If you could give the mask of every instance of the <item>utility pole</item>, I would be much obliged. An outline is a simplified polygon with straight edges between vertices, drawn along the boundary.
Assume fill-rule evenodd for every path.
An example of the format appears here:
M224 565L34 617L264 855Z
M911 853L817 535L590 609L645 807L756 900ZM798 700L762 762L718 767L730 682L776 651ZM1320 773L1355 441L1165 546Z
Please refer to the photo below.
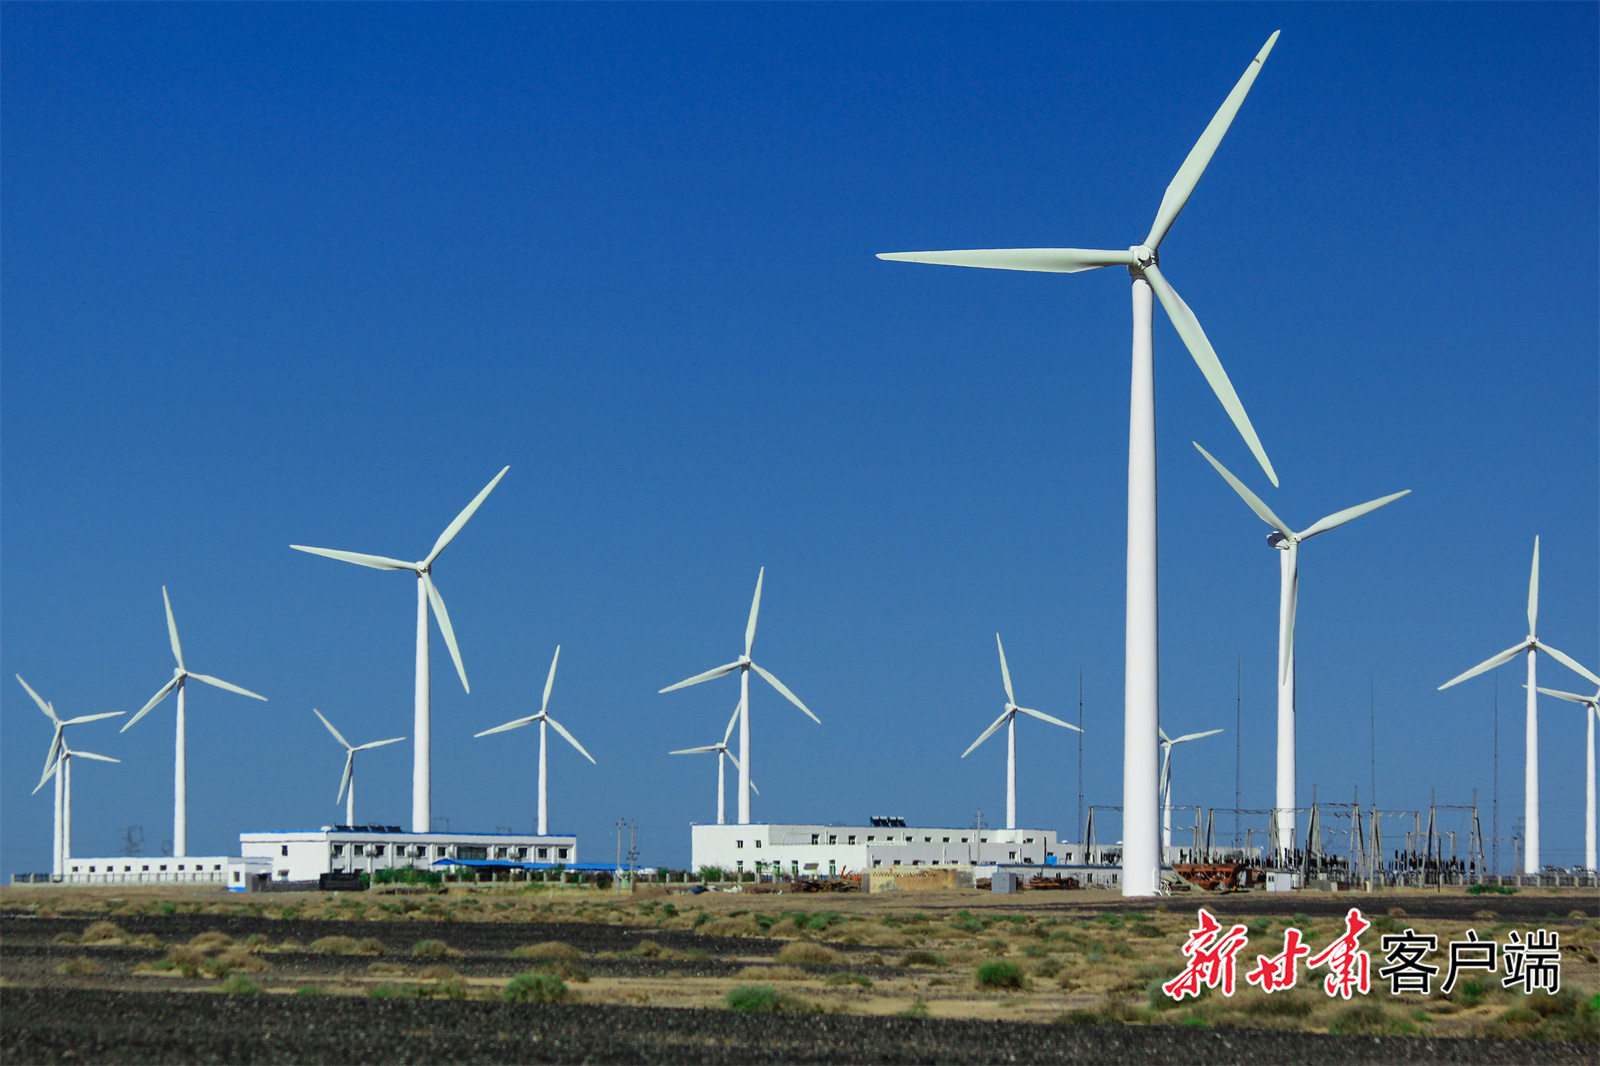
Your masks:
M1369 761L1371 780L1369 799L1375 809L1377 805L1375 782L1376 778L1375 771L1375 680L1369 676Z
M622 870L621 866L622 854L621 842L622 830L626 824L625 819L619 818L615 824L617 829L617 854L614 884L614 894L620 895Z
M1083 668L1080 664L1080 681L1078 727L1079 726L1077 742L1078 748L1078 805L1077 824L1080 830L1080 845L1082 842L1081 835L1084 825L1083 756L1083 713L1084 709L1083 688Z
M1492 817L1492 841L1494 872L1498 878L1501 870L1499 847L1500 841L1498 826L1499 805L1498 792L1498 671L1494 676L1494 745Z
M629 863L629 891L631 895L636 879L636 869L638 853L636 844L637 826L636 822L630 822L630 845L628 855Z

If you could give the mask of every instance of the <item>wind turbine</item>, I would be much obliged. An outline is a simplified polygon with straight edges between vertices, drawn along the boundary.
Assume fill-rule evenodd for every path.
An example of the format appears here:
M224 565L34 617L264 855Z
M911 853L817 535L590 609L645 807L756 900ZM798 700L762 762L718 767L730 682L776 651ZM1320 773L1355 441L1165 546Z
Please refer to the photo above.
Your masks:
M1016 744L1015 721L1017 713L1025 714L1062 727L1082 732L1078 727L1033 709L1021 707L1016 705L1010 674L998 632L996 636L1003 682L1007 698L1004 711L962 754L963 759L979 746L1003 724L1008 728L1007 792L1007 829L1016 829Z
M1600 690L1593 696L1588 697L1549 688L1538 688L1539 692L1564 700L1583 705L1587 734L1585 826L1585 866L1591 872L1598 870L1597 864L1596 815L1596 763L1595 730L1596 719L1600 717Z
M885 253L878 258L975 267L1070 273L1110 266L1126 266L1132 276L1133 325L1128 488L1122 892L1126 896L1146 896L1158 893L1161 856L1158 807L1157 732L1159 725L1156 480L1152 336L1153 290L1206 379L1273 484L1278 480L1234 389L1193 312L1171 287L1158 267L1158 247L1198 183L1279 35L1274 31L1219 109L1167 188L1153 224L1143 243L1122 251L1048 248Z
M1297 608L1298 572L1298 548L1301 542L1375 510L1409 493L1408 489L1330 514L1296 534L1262 501L1203 448L1193 444L1258 517L1274 528L1266 543L1280 552L1280 606L1277 739L1276 809L1278 816L1278 845L1281 850L1293 850L1295 836L1297 776L1294 633Z
M228 691L265 701L266 697L213 677L189 671L185 667L177 629L167 590L162 588L171 647L177 663L173 677L121 729L125 732L176 689L176 735L175 748L173 857L187 856L186 815L186 682L190 678Z
M347 750L347 758L336 803L343 799L346 803L346 825L355 826L354 811L353 763L355 752L363 750L367 750L403 741L404 737L393 738L369 743L353 747L322 713L313 707L313 711L333 736Z
M1171 847L1171 762L1172 748L1177 744L1199 739L1223 732L1219 729L1182 735L1174 739L1168 737L1163 730L1158 730L1162 749L1161 778L1161 789L1163 812L1162 830L1164 847Z
M53 703L43 700L19 674L14 676L55 727L40 783L32 792L37 792L52 774L58 757L65 747L64 730L69 726L120 716L126 712L110 712L76 717L65 720L59 718L53 708ZM58 876L64 873L64 861L70 854L70 847L66 843L71 835L68 826L70 814L66 809L65 776L57 773L55 786L52 873Z
M820 721L783 683L767 670L753 662L751 657L765 572L761 567L746 628L744 655L734 661L659 690L663 694L722 676L736 669L740 671L741 693L739 708L740 738L740 755L734 762L739 771L738 810L738 824L750 824L750 772L749 675L752 669L816 723Z
M55 763L46 773L47 779L52 773L56 778L62 798L60 830L62 874L65 872L65 863L71 858L71 764L75 757L120 764L119 759L84 751L73 750L63 741L58 751ZM44 784L42 779L35 791Z
M736 706L727 726L724 737L719 744L672 751L668 754L677 755L718 753L718 780L717 825L725 824L725 775L724 756L733 761L736 768L740 767L740 762L727 747L735 725L739 720L742 703ZM750 788L758 796L759 790L752 781Z
M1536 638L1539 572L1539 539L1536 535L1530 575L1527 615L1530 631L1524 640L1439 686L1441 691L1467 679L1508 662L1520 653L1526 653L1527 679L1526 683L1525 760L1524 873L1537 874L1540 869L1540 841L1536 657L1538 652L1544 652L1599 686L1600 678L1562 652Z
M470 691L462 660L445 605L431 577L432 565L508 471L504 467L446 528L425 558L415 563L385 557L292 544L293 549L382 570L406 570L414 572L418 578L415 677L415 726L412 833L431 832L431 733L429 635L428 616L430 604L465 690Z
M540 727L538 789L538 836L548 835L547 807L547 725L554 729L593 764L595 760L565 728L548 714L548 706L560 651L558 645L552 660L544 689L541 711L534 715L517 719L474 735L480 737L521 727L538 721Z

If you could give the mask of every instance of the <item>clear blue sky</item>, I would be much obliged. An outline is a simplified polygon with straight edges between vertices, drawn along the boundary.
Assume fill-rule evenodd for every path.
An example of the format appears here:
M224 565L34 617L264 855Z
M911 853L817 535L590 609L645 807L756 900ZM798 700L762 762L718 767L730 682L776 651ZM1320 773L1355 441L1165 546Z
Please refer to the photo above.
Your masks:
M752 701L758 820L857 821L881 812L944 825L1004 817L1004 743L956 757L1003 707L993 634L1003 634L1021 702L1075 721L1082 670L1087 803L1120 804L1128 313L1126 274L1038 275L881 263L880 250L1051 245L1124 248L1144 237L1166 184L1223 97L1273 29L1284 35L1163 251L1163 268L1207 328L1283 480L1268 487L1164 317L1157 313L1164 721L1169 731L1228 730L1180 753L1176 802L1233 807L1236 673L1241 681L1245 807L1271 804L1278 571L1266 530L1189 446L1198 439L1294 524L1406 487L1412 495L1303 549L1299 624L1301 802L1369 793L1369 691L1375 694L1378 799L1386 809L1479 799L1490 822L1495 678L1435 686L1522 637L1530 548L1543 536L1542 638L1593 666L1600 655L1597 398L1597 9L1593 4L1179 5L7 5L2 9L3 295L0 872L48 868L50 797L31 796L50 732L11 674L20 673L65 714L137 709L172 674L159 590L170 587L190 666L267 694L265 705L203 687L190 698L190 853L233 852L239 832L334 823L342 754L310 712L316 705L357 742L411 733L414 580L291 552L291 541L415 559L501 465L512 471L436 567L474 687L465 695L434 632L435 811L459 830L531 825L538 737L472 733L534 710L552 649L564 646L551 709L600 761L551 750L552 828L578 832L587 859L611 856L617 818L637 819L646 862L687 863L690 822L714 820L714 762L665 752L715 741L737 698L734 679L660 696L658 688L736 657L758 566L768 573L756 655L820 715L820 728L759 684ZM105 855L137 823L152 854L171 833L171 702L128 731L86 725L73 743L124 761L79 767L75 850ZM1582 860L1582 724L1570 705L1541 703L1545 859ZM1075 735L1026 720L1019 729L1020 818L1074 837L1079 789ZM369 752L360 766L359 821L409 821L410 744ZM1521 815L1522 674L1499 676L1501 833ZM1577 675L1547 663L1540 683L1574 689Z

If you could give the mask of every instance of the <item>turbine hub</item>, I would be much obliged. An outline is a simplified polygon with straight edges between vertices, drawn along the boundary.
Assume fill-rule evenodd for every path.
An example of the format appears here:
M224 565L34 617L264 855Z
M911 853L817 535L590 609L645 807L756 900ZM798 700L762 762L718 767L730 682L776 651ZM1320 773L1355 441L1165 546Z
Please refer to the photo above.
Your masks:
M1287 551L1291 545L1289 539L1280 531L1275 530L1267 536L1267 543L1272 547L1279 550Z
M1158 264L1158 255L1156 249L1143 245L1131 246L1129 250L1134 258L1135 262L1129 266L1130 274L1136 277L1142 276L1144 268Z

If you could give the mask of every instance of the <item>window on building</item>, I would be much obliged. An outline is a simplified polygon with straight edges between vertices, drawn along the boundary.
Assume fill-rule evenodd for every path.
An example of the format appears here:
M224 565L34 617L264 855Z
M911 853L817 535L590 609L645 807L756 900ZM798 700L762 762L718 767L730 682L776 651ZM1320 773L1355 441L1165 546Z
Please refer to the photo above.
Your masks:
M866 838L868 842L873 842L876 836L869 834Z
M529 848L525 847L517 847L515 850L516 858L520 860L526 860Z
M287 857L289 853L288 845L284 844L286 845L282 845L280 850L281 856Z
M1009 852L1009 858L1014 861L1017 856L1017 852L1013 850Z
M911 865L916 866L921 866L921 860L913 860Z
M241 876L240 871L234 870L232 873L232 878L233 882L237 883L241 881Z
M758 849L762 847L763 842L759 839L754 840L754 846Z
M568 858L568 848L564 847L557 848L559 859L564 860Z
M736 848L742 849L744 846L744 842L741 840L736 840Z
M836 845L837 841L837 835L829 834L828 841L829 845Z
M457 853L456 858L461 859L482 860L487 858L487 847L464 845L458 845L456 849Z
M92 874L96 872L96 866L90 866L88 872Z
M744 864L743 860L736 860L736 868L738 872L742 873L744 869Z
M893 866L897 866L901 865L901 861L898 859L894 859L892 863Z
M277 871L278 878L281 880L287 880L289 877L289 871L285 869Z
M987 843L989 839L980 837L980 843Z
M819 844L820 840L820 834L815 834L811 834L811 844L815 845Z
M931 842L931 836L925 836L924 841L925 842Z
M1034 838L1025 838L1024 843L1027 844L1031 844L1034 842Z
M223 867L219 864L214 864L213 871L220 871Z
M434 854L436 858L444 858L449 857L449 849L447 845L434 845Z
M942 837L942 843L948 844L950 841L950 837Z
M369 845L369 854L380 857L385 855L386 851L386 845L382 844Z
M150 868L147 864L141 867L141 872L148 872Z
M969 838L963 837L964 838L960 838L960 842L963 843L967 843L969 842Z
M164 872L168 869L167 865L163 864L159 868L160 871ZM76 867L73 869L76 871Z
M548 852L550 850L546 847L539 847L537 850L537 856L540 860L544 860L548 858Z
M881 866L881 859L874 859L871 864L875 867Z
M183 864L178 864L178 871L185 871L185 865ZM93 872L93 868L91 866L91 872Z
M848 836L847 840L849 845L855 845L857 840L857 836L852 834Z
M332 844L331 852L334 857L342 857L344 850L344 844L339 843Z

